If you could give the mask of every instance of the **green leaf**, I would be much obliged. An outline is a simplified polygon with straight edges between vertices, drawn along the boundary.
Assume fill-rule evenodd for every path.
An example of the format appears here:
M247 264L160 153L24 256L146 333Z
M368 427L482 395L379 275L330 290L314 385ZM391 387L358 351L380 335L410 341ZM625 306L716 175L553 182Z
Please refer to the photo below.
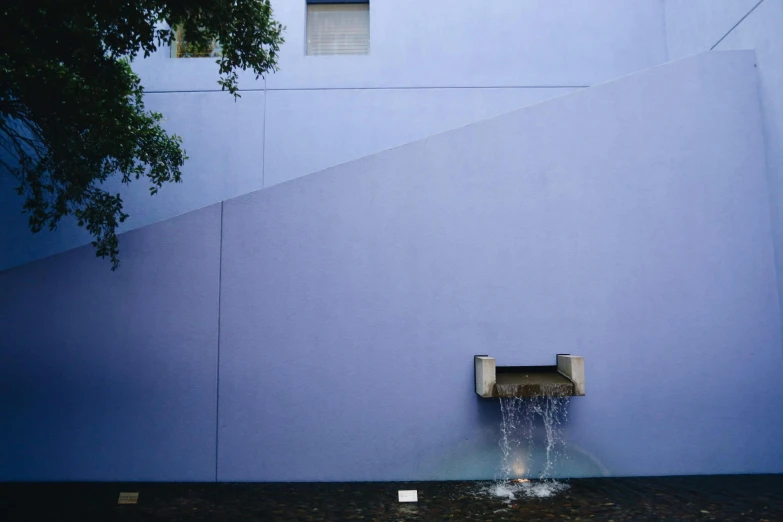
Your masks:
M128 218L120 195L104 191L106 181L118 177L124 184L146 177L151 195L157 194L164 184L182 182L182 167L187 158L179 136L169 134L160 126L164 115L146 110L140 78L131 70L130 61L137 55L147 56L176 37L175 26L187 35L187 53L196 54L220 44L218 85L239 98L238 70L252 69L258 77L277 70L277 56L284 28L273 19L269 0L210 0L109 2L31 0L13 3L0 9L0 174L11 174L17 181L16 192L24 197L22 209L28 216L31 230L55 229L63 217L71 215L92 235L97 256L110 259L113 270L119 266L119 244L116 234L117 227Z

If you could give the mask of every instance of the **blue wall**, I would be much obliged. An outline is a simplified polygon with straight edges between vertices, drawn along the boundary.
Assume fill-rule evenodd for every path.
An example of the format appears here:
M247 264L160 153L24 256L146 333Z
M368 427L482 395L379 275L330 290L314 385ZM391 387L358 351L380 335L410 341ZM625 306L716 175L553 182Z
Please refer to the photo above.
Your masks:
M567 433L572 455L556 472L567 476L783 472L780 333L762 125L753 52L719 52L700 55L334 167L122 236L128 262L117 274L102 269L86 247L0 274L0 380L7 389L0 413L12 426L0 436L0 479L183 480L357 480L491 478L498 463L498 402L479 400L473 391L472 356L488 352L502 364L551 364L556 353L569 352L586 357L587 396L573 399Z
M121 246L125 253L122 270L110 273L87 246L0 274L0 413L0 480L83 481L214 480L216 443L218 304L220 249L220 204L146 228L121 235Z
M714 2L707 0L665 0L668 47L673 59L712 48L719 50L754 49L757 58L760 102L762 111L767 163L767 173L770 196L778 278L778 293L783 298L783 99L780 94L783 90L783 36L780 30L783 25L783 3L779 0L735 0L731 2Z
M169 117L167 128L182 135L191 159L184 169L184 184L165 188L152 198L139 182L127 188L119 187L131 217L121 230L135 229L226 199L487 118L665 62L667 58L663 4L658 0L579 2L540 0L496 0L474 3L439 0L373 0L371 6L371 53L364 56L305 56L306 0L273 0L276 16L287 28L285 45L281 48L280 71L264 81L243 74L240 86L247 90L238 102L218 90L216 66L213 59L170 59L167 49L134 64L148 90L147 105ZM91 238L68 220L55 232L32 236L20 211L21 203L12 190L0 190L0 270L88 243Z

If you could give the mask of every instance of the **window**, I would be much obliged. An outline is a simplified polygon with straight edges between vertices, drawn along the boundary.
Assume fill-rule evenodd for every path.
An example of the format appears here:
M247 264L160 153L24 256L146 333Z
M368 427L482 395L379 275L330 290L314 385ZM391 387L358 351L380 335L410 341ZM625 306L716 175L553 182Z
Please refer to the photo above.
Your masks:
M178 58L218 57L222 55L219 43L215 40L206 45L198 45L192 42L188 42L183 27L179 26L173 30L174 34L174 38L171 43L171 58Z
M369 54L369 1L332 0L328 2L319 0L308 0L307 9L307 55Z

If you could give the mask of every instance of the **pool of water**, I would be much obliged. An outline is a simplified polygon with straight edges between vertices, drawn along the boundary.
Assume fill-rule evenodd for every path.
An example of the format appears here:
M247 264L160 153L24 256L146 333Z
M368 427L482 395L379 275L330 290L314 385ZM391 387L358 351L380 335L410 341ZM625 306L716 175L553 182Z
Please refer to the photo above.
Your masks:
M378 521L451 520L459 521L516 520L533 521L574 520L652 521L663 520L698 520L783 521L783 475L751 475L747 476L720 476L576 479L568 481L493 482L483 481L368 483L251 483L232 484L162 483L94 483L0 484L0 520L7 522L34 520L123 521L215 520L236 521L328 521L355 520ZM139 491L139 505L116 505L119 491ZM419 501L414 504L398 503L397 490L417 489Z

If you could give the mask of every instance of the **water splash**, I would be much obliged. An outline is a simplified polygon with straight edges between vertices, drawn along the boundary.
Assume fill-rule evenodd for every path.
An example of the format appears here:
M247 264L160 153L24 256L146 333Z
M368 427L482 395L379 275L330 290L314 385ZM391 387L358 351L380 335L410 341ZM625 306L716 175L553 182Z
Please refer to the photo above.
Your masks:
M499 476L489 493L512 501L518 496L544 498L569 488L567 485L554 479L557 462L565 455L566 444L562 428L567 419L567 409L569 397L547 393L555 390L544 390L543 395L529 398L505 397L500 399L502 417L500 445L502 456ZM537 442L542 446L538 449Z
M542 481L530 480L527 482L499 481L488 487L486 492L493 496L503 498L506 502L510 502L519 498L547 498L570 488L569 485L561 481L550 479Z

